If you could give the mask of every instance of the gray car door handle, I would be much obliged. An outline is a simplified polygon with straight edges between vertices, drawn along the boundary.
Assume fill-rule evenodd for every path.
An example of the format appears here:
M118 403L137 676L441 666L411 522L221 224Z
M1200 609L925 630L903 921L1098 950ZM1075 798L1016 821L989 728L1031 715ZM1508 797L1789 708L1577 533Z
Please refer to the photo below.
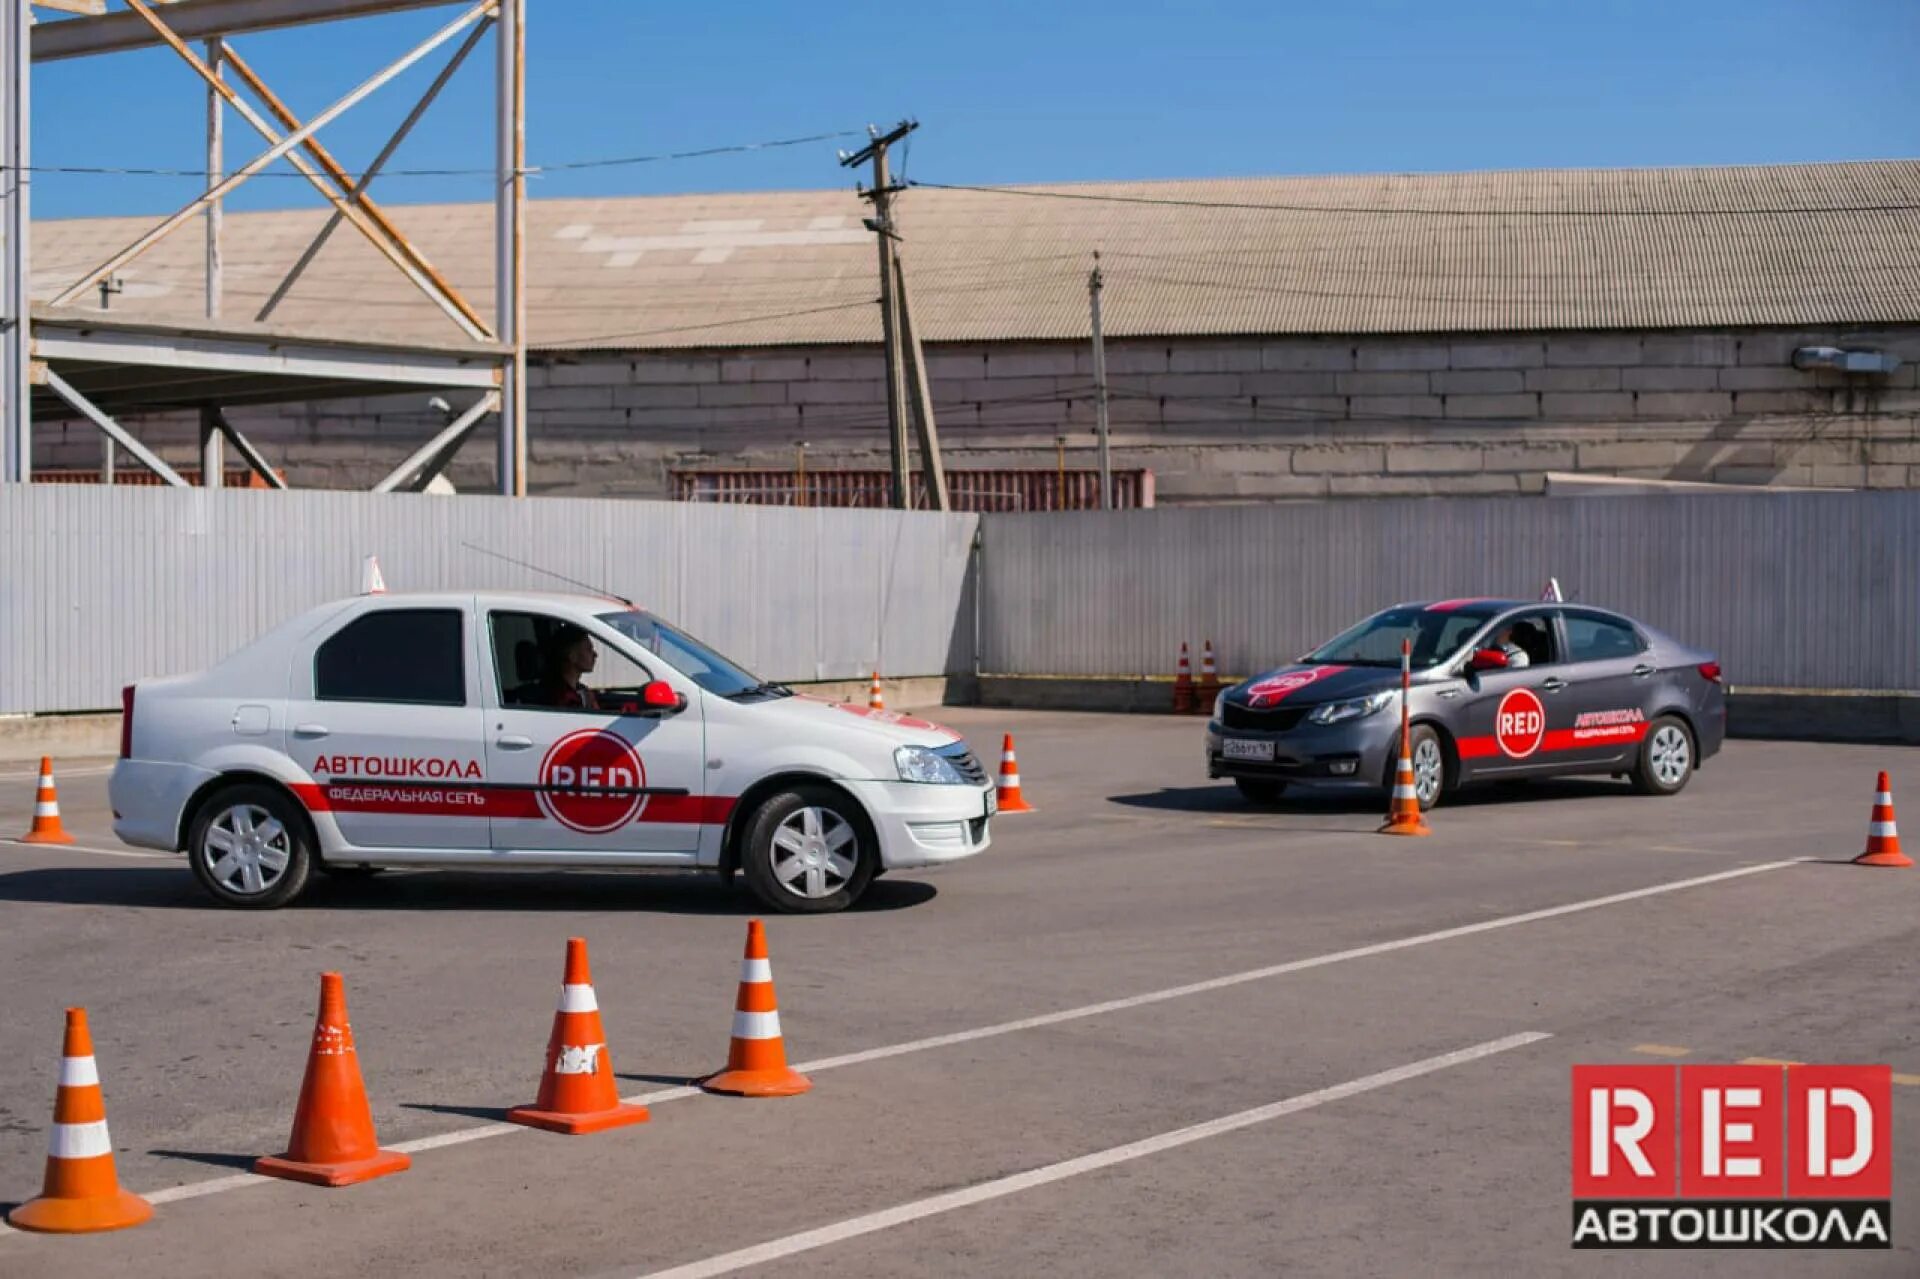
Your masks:
M1439 699L1452 699L1461 695L1462 690L1457 688L1448 688L1439 690L1436 695Z
M504 750L522 750L531 748L533 744L531 739L523 736L509 735L498 738L496 744Z
M1543 689L1549 692L1556 692L1566 688L1566 682L1556 677L1549 677L1542 685Z
M1635 677L1639 677L1643 678L1654 673L1655 669L1652 665L1640 664L1633 668L1632 673Z
M294 732L296 736L314 738L329 736L330 731L326 726L314 723L304 723L294 726Z

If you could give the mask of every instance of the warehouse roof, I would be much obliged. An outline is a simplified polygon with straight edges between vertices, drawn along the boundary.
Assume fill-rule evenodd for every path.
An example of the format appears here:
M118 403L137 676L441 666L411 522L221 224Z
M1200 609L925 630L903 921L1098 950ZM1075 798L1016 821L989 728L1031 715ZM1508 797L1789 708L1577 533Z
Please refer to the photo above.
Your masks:
M1920 160L1815 165L1501 172L1072 184L988 189L916 186L897 200L917 319L928 341L1083 337L1088 331L1086 279L1096 249L1104 269L1106 331L1115 337L1756 326L1920 321ZM532 201L529 212L529 338L548 349L657 349L878 341L876 257L865 204L850 190ZM450 322L350 229L339 228L271 320L310 333L428 342L458 336ZM325 210L227 214L224 314L252 320L330 214ZM490 204L388 207L436 265L482 306L489 305L494 247ZM176 234L122 272L115 317L177 322L203 315L201 236ZM35 226L33 291L44 299L147 228L146 218L52 221Z

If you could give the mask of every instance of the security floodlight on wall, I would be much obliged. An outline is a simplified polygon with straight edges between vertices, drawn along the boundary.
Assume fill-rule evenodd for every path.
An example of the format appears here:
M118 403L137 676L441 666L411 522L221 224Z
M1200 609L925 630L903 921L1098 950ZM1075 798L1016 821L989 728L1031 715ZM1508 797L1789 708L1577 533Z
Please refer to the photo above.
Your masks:
M1845 350L1834 347L1804 347L1794 350L1792 362L1798 369L1830 369L1852 374L1890 374L1898 369L1901 362L1898 357L1875 351L1863 350Z

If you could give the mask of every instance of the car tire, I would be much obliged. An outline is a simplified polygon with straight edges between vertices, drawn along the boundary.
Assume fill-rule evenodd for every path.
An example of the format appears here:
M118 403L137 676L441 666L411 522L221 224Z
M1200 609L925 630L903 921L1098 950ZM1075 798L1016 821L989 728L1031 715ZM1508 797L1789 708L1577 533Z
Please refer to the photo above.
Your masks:
M1284 795L1289 785L1283 780L1243 778L1234 778L1235 785L1241 796L1250 803L1264 805L1277 804Z
M770 796L756 810L746 827L739 862L749 888L764 905L777 912L793 914L823 914L845 910L861 897L874 876L879 856L878 839L859 805L839 789L823 785L798 785Z
M274 909L290 903L305 889L314 862L313 841L304 811L282 790L258 783L240 783L217 790L198 810L188 832L187 851L191 870L204 889L223 905L246 909Z
M1437 730L1427 724L1412 725L1408 743L1415 770L1417 791L1421 789L1423 771L1427 774L1426 789L1420 791L1420 807L1423 812L1433 809L1443 801L1453 784L1452 771L1446 747ZM1389 804L1397 777L1399 758L1399 743L1397 735L1388 758L1384 785Z
M1693 734L1682 720L1673 716L1662 716L1652 721L1641 744L1630 777L1635 790L1644 795L1665 796L1676 794L1685 787L1695 770L1697 751Z

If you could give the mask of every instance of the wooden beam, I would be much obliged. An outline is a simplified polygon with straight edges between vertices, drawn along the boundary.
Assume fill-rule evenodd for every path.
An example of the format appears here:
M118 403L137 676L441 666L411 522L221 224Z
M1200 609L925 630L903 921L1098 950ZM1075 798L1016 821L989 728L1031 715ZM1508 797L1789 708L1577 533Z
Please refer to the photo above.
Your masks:
M69 13L92 16L106 13L105 0L30 0L34 7L47 8Z

